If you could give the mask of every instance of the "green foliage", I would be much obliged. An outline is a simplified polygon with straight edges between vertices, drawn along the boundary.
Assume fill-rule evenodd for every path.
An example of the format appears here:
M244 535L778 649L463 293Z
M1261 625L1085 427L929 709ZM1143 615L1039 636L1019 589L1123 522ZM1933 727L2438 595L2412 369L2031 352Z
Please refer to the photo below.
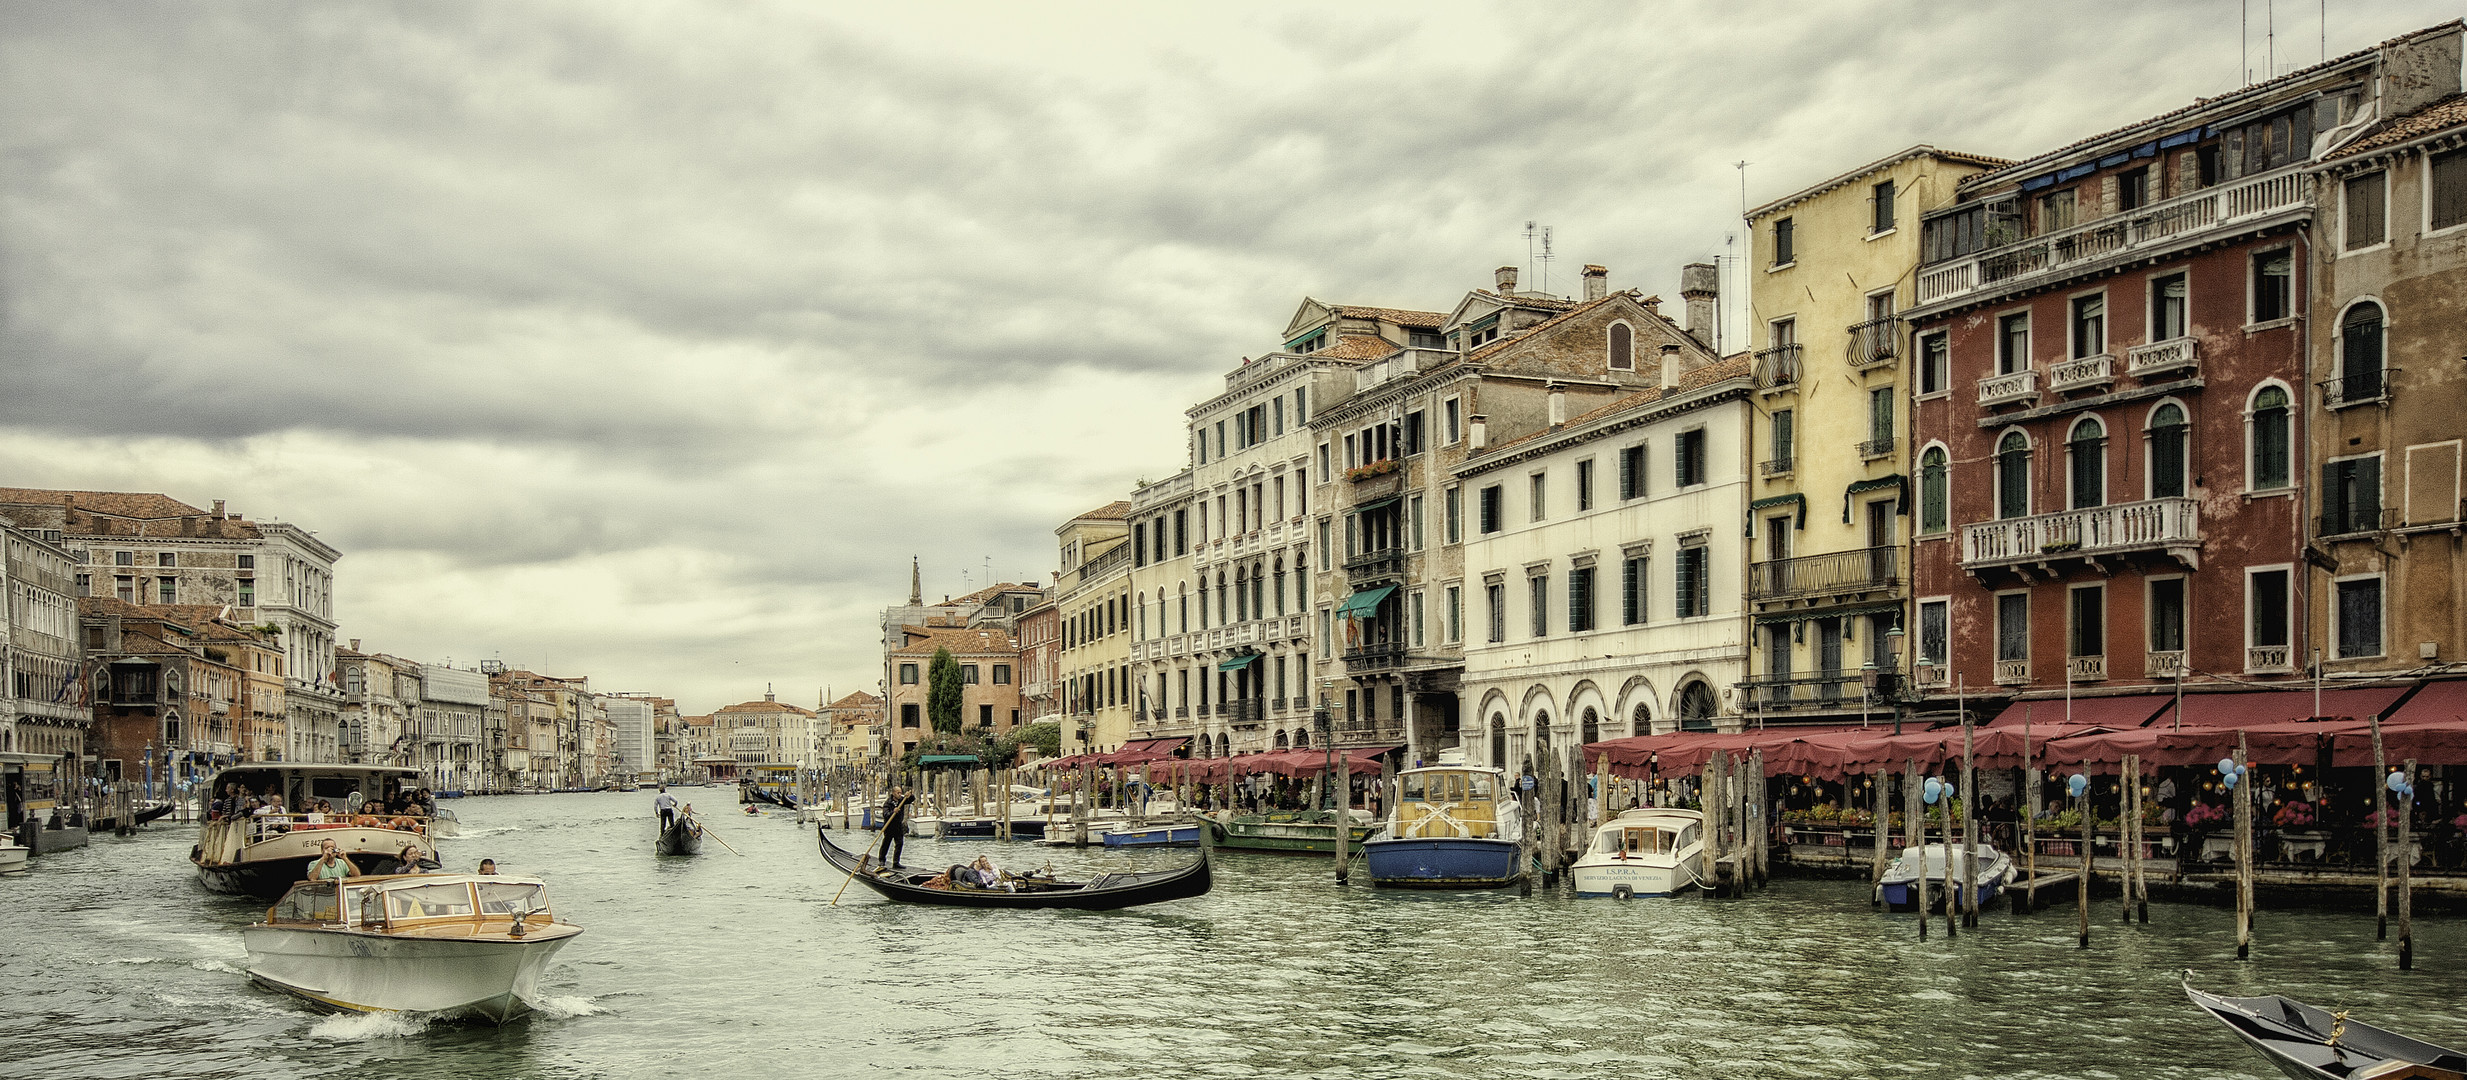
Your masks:
M959 666L947 648L938 648L929 664L927 712L931 729L940 734L956 735L962 728L963 690Z
M1023 726L997 740L993 762L996 767L1008 767L1016 763L1020 748L1034 747L1042 758L1051 758L1059 756L1061 738L1059 724L1053 721Z

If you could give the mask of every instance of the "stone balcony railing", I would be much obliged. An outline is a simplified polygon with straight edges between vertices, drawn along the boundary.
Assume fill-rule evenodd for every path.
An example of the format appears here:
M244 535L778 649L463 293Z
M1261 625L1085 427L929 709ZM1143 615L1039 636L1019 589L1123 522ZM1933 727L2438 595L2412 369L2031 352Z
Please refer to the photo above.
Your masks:
M1882 546L1754 563L1750 569L1750 596L1759 601L1828 594L1850 594L1894 587L1898 582L1898 547Z
M2301 209L2308 203L2311 181L2304 163L2237 183L2220 185L2153 203L2130 212L2099 218L2073 227L2015 241L1960 258L1922 268L1917 285L1918 303L1931 304L1991 288L2002 294L2026 287L2036 278L2054 276L2128 256L2140 249L2180 246L2209 233L2273 214Z
M2030 665L2027 659L2019 660L1999 660L1995 662L1994 673L1994 682L2000 685L2017 685L2028 684L2030 677Z
M2068 656L2067 668L2068 678L2074 682L2085 682L2102 681L2106 679L2106 659L2104 655Z
M2145 676L2152 678L2174 678L2188 673L2183 650L2151 650L2145 654Z
M1978 383L1978 404L1982 407L2035 400L2038 395L2038 372L2034 369L2025 369L2015 372L1983 378Z
M2198 367L2198 347L2195 339L2188 337L2178 337L2162 341L2131 347L2127 352L2126 374L2136 377L2144 377L2170 371Z
M2251 646L2246 649L2246 672L2251 673L2279 673L2293 670L2291 647L2286 645L2270 645L2266 646Z
M1348 673L1383 670L1397 666L1405 659L1403 645L1392 643L1379 643L1344 650L1343 657Z
M2201 542L2197 500L2175 497L1976 523L1964 526L1962 568L1974 572L1985 568L2139 552L2168 552L2190 561Z
M2049 389L2056 393L2103 388L2112 384L2114 380L2112 357L2104 354L2073 359L2051 365L2048 380Z

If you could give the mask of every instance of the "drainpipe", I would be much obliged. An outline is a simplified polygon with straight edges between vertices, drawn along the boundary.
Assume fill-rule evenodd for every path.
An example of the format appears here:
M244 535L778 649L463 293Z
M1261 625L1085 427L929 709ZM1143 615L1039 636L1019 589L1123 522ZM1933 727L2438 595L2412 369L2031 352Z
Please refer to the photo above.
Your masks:
M2294 519L2290 526L2297 545L2293 560L2307 582L2296 600L2302 620L2305 654L2311 658L2315 685L2314 716L2320 715L2320 651L2314 644L2312 579L2317 570L2304 556L2309 545L2306 528L2310 509L2317 494L2308 480L2317 475L2315 448L2311 441L2310 418L2312 411L2309 400L2305 409L2290 409L2290 428L2302 427L2303 473L2289 478L2297 487L2297 495L2288 501ZM2298 222L2296 235L2305 255L2306 279L2302 286L2307 300L2305 312L2298 324L2300 392L2311 392L2311 302L2318 270L2314 260L2309 222Z

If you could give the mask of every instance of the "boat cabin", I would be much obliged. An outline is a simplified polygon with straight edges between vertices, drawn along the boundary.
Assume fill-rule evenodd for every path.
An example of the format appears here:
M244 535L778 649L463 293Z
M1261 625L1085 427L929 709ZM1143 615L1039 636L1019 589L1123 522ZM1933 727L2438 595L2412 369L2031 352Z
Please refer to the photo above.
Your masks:
M1702 822L1658 811L1645 810L1628 812L1598 828L1592 851L1599 854L1627 858L1658 856L1675 856L1698 841Z
M526 926L537 930L552 922L543 881L494 875L418 874L354 878L337 881L303 881L293 886L267 913L267 925L307 925L387 933L416 932L428 935L510 931L515 916L525 916Z
M1497 770L1451 765L1410 769L1398 774L1398 795L1392 837L1399 838L1493 837L1499 832L1497 802L1505 793L1505 781Z
M351 804L352 796L382 804L401 794L421 787L421 774L415 768L338 764L303 764L256 762L232 766L217 773L211 781L211 798L222 798L228 786L237 784L250 795L263 799L269 794L279 797L289 819L299 819L321 799L340 812Z

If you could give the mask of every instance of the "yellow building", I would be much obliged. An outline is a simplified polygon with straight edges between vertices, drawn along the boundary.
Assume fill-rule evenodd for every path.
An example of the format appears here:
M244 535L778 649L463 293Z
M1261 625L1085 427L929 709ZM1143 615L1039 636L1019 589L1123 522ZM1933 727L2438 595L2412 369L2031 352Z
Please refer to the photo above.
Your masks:
M1951 392L1944 359L1911 357L1896 313L1913 303L1922 209L1950 201L1960 180L2006 162L1918 145L1751 210L1750 306L1755 353L1747 594L1753 609L1749 690L1741 710L1770 722L1854 722L1868 703L1862 665L1892 670L1888 631L1901 626L1908 597L1908 418L1911 399Z
M1130 501L1117 501L1073 517L1057 529L1061 570L1057 575L1054 595L1061 622L1059 665L1062 687L1061 747L1064 754L1117 749L1130 737L1138 692L1130 666L1134 639L1131 571L1133 559L1129 525Z

